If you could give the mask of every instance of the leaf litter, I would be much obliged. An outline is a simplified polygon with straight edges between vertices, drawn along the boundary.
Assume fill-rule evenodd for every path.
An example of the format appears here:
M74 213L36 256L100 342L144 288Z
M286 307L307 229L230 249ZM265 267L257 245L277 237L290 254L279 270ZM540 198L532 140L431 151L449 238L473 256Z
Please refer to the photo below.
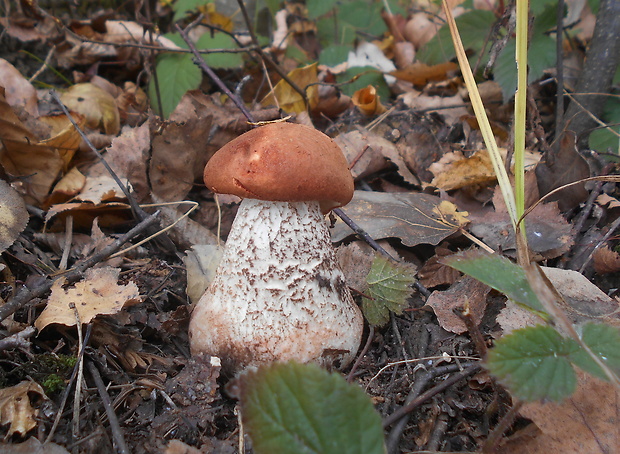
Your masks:
M229 96L223 96L193 64L179 35L147 32L139 12L133 20L87 6L88 15L58 17L26 4L1 20L10 43L0 61L2 143L0 149L0 247L4 247L0 311L6 340L34 325L42 334L17 346L2 347L8 361L0 370L2 429L9 452L64 452L70 445L79 452L110 452L120 431L133 452L235 452L239 434L234 400L225 392L217 358L190 357L186 330L192 302L198 300L218 262L218 234L225 238L236 209L231 197L214 200L201 181L202 167L217 149L250 127ZM509 255L515 250L514 236L455 62L447 60L442 12L427 4L428 13L399 11L366 16L364 24L375 28L354 46L347 29L360 31L362 17L342 13L288 6L277 25L283 41L268 43L275 66L249 48L243 53L225 52L244 43L237 20L210 3L200 20L216 22L240 40L198 26L193 39L205 45L225 48L206 57L259 121L278 120L281 108L298 122L312 124L331 135L344 150L359 190L344 211L357 225L355 233L338 218L331 232L348 282L373 327L350 378L367 389L377 409L386 417L408 402L413 388L437 385L486 353L482 344L539 321L487 287L444 264L475 243ZM618 193L614 182L597 189L582 184L563 191L556 202L542 203L526 219L526 229L536 259L552 266L544 271L565 298L567 315L580 324L594 320L617 324L618 239L605 230L616 220ZM401 451L432 450L476 451L513 402L507 393L480 375L457 383L418 406L404 428L386 431ZM570 405L545 412L552 404L527 404L518 414L518 424L507 432L502 449L570 450L577 439L587 446L613 446L615 433L587 408L604 401L613 415L613 390L580 375L571 403L592 425L572 428L574 437L566 437L566 425L553 423L555 417L576 419ZM536 170L527 176L526 207L556 187L597 172L597 162L584 160L571 133L564 133L557 148L549 148L533 133L527 141ZM100 370L121 420L117 427L103 415L100 392L84 388L61 408L62 389L74 389L70 373L57 378L61 391L52 389L53 373L32 374L43 352L79 359L83 341L88 344L82 361ZM506 82L498 71L497 80L480 83L499 145L510 149L510 105L501 99ZM37 84L37 79L57 89L76 122L130 192L128 198L63 113ZM481 25L494 17L490 12L459 5L468 48L475 56L483 42ZM122 237L154 211L161 225L128 238L132 242L149 237L149 241L111 259L103 252L119 249ZM323 20L334 13L345 27L339 33L341 60L323 64L331 39ZM582 242L593 243L582 273L556 267L571 263ZM178 4L158 6L157 14L189 21L193 8ZM32 434L50 429L56 414L63 415L50 443L41 445ZM163 77L160 92L168 118L161 119L152 76L154 70ZM367 233L395 261L358 239ZM41 62L10 51L16 44L33 52ZM32 292L29 300L10 309L22 289ZM181 81L178 62L196 77ZM200 207L188 218L183 200ZM178 221L177 226L154 239L149 236ZM69 406L82 412L76 420L66 416ZM150 48L169 50L151 60ZM530 437L519 439L522 426L529 427ZM93 386L89 372L77 379ZM543 116L544 130L552 131L551 120ZM468 313L468 324L454 310ZM575 228L581 212L588 218ZM595 399L592 387L605 392ZM539 101L541 115L550 109ZM62 261L70 267L63 278Z

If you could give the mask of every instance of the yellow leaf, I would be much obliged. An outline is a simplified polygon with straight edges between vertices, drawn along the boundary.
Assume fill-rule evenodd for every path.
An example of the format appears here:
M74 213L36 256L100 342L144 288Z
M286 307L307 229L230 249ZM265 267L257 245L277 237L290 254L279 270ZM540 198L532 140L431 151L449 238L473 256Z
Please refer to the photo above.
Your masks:
M41 398L48 399L40 385L34 382L27 381L23 381L17 385L0 390L0 425L11 424L6 437L10 438L15 432L23 436L37 425L36 418L38 415L38 410L33 408L30 403L29 393L38 394Z
M263 106L278 105L285 112L290 114L302 112L306 110L306 106L301 95L290 86L285 80L281 80L274 88L273 92L267 95L261 103ZM298 87L305 91L309 104L308 108L313 109L317 106L319 98L318 91L318 86L317 63L312 64L292 71L287 75Z
M86 118L86 124L90 127L95 129L100 128L107 134L116 135L120 130L120 116L114 97L104 90L91 83L80 83L72 86L61 95L61 100L68 108L81 114Z
M433 208L433 212L434 212L440 216L443 223L447 225L453 226L457 225L460 227L465 225L470 222L467 217L469 213L465 211L458 211L457 207L453 203L443 200L445 201L441 201L439 205Z
M85 274L84 280L77 283L71 288L63 289L64 279L58 279L54 284L46 307L35 323L35 327L40 331L51 323L55 323L72 326L77 324L76 311L81 323L88 323L99 314L114 314L118 312L127 304L134 303L140 297L138 287L132 282L122 286L117 283L120 270L116 268L105 267L95 269L89 269Z
M356 91L351 99L354 105L365 115L370 116L383 114L387 109L380 101L380 96L377 95L375 86L369 85L366 87Z

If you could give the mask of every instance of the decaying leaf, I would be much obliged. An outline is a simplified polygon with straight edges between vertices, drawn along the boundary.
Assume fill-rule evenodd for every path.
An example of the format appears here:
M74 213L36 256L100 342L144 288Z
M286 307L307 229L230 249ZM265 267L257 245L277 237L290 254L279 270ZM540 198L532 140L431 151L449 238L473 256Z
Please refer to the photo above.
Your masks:
M54 284L46 307L39 317L35 322L35 327L40 331L48 325L52 323L62 324L68 326L77 325L76 310L81 323L88 323L96 316L102 314L113 314L119 312L125 305L136 303L141 296L135 283L131 282L125 285L117 285L120 269L106 267L94 269L89 269L85 274L84 280L77 282L73 288L63 289L64 279L57 280Z
M81 114L86 118L87 125L94 129L100 129L107 134L116 135L120 130L120 117L116 101L110 94L99 87L91 83L84 83L74 85L61 94L61 100L68 108Z
M453 284L460 277L461 273L457 270L449 266L443 264L438 261L442 258L454 254L454 253L443 244L442 244L435 248L435 255L426 261L426 263L422 266L418 272L418 278L421 284L428 288L432 288L444 284Z
M426 85L429 81L440 81L448 78L448 73L456 71L458 69L458 65L453 62L448 62L430 66L420 62L416 62L404 68L389 73L398 79L407 81L418 87Z
M447 124L451 125L459 122L461 117L468 114L467 110L464 106L464 100L459 94L449 97L435 96L431 96L412 90L398 97L404 102L406 106L412 109L427 112L436 112L444 118Z
M558 149L551 149L544 154L536 169L536 174L538 178L538 186L542 197L554 189L590 176L590 169L588 163L578 151L575 132L565 131L560 140ZM553 196L550 200L557 200L561 211L565 211L574 207L587 198L588 194L584 184L577 184L564 189Z
M406 306L406 301L412 291L411 285L415 282L414 271L410 266L403 264L393 262L387 258L377 254L374 260L369 274L366 279L368 286L367 292L371 298L363 297L362 304L362 309L366 318L371 325L382 326L386 324L389 319L389 313L393 312L400 315Z
M528 244L531 250L541 258L549 259L557 257L564 253L572 246L574 239L574 232L571 225L562 216L555 202L546 204L540 204L527 216L525 221ZM469 229L473 234L483 239L484 242L495 250L510 251L515 249L514 232L508 216L505 212L500 213L496 212L477 217L472 215L472 223Z
M346 213L350 217L374 239L381 239L391 237L399 238L406 246L414 246L418 244L429 244L436 245L444 239L458 231L463 220L461 212L457 218L448 212L447 205L435 196L422 193L387 193L356 191L353 199L345 208ZM339 219L332 230L332 241L341 241L354 232ZM441 203L444 210L438 209Z
M40 399L47 399L43 389L38 383L27 381L23 381L17 385L8 388L0 389L0 424L4 425L10 424L7 435L9 437L16 433L22 436L37 426L36 418L38 414L38 410L32 407L30 400L30 394Z
M284 111L288 113L299 113L307 110L303 99L300 94L296 91L283 79L274 86L274 91L266 96L261 103L263 106L278 105ZM298 87L305 91L309 104L309 109L314 109L318 103L318 91L317 86L318 80L317 67L317 63L316 63L291 71L288 76Z
M460 151L446 154L437 162L431 165L428 169L436 176L430 184L441 189L448 191L472 185L481 186L486 186L495 182L496 178L489 154L486 150L479 150L467 159Z
M610 249L608 245L603 245L603 246L595 250L592 258L595 271L600 274L614 273L620 271L620 254L617 252Z
M389 161L395 165L400 176L409 183L416 185L420 183L419 179L409 171L396 145L376 133L369 131L359 126L357 129L349 132L338 135L334 140L342 149L350 164L352 175L357 179L376 173L389 167Z
M11 63L4 59L0 59L0 85L4 87L6 91L5 93L8 104L12 106L18 106L25 109L31 116L36 118L39 114L38 109L38 100L35 88Z
M186 251L186 255L183 260L187 273L187 283L186 292L192 303L197 303L213 279L223 252L223 247L215 245L194 245L190 250Z
M491 288L468 276L454 284L447 290L443 291L434 291L425 303L432 308L437 318L440 325L447 331L459 334L466 332L467 328L464 322L458 315L454 313L454 310L464 310L471 318L476 325L482 320L486 306L486 298Z
M0 454L71 454L65 448L52 442L42 443L35 437L32 437L22 443L0 443Z
M577 371L578 383L575 394L561 403L547 402L527 402L519 411L521 415L533 421L541 432L535 437L515 437L513 441L502 447L502 452L513 454L546 452L551 453L607 453L616 452L620 442L620 427L617 422L620 402L620 397L614 385L598 379L581 371Z
M29 217L23 198L4 180L0 180L0 252L2 252L14 242L27 225Z

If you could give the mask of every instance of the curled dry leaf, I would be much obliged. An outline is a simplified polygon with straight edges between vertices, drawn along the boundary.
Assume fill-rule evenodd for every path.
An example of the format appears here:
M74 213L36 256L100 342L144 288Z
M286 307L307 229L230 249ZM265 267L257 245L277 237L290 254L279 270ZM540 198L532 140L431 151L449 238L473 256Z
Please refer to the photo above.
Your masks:
M0 179L0 252L2 252L14 242L27 225L29 217L24 200L6 181Z
M379 115L383 113L388 109L380 102L380 96L378 95L374 86L368 84L368 86L355 92L351 99L353 103L364 115L369 116Z
M36 90L28 80L24 78L22 74L10 63L4 59L0 59L0 85L4 87L6 91L5 94L8 104L13 107L21 107L33 117L38 117L38 100Z
M620 254L617 252L610 249L608 245L603 245L603 246L595 250L593 256L593 264L596 273L601 274L614 273L620 271Z
M462 275L459 271L449 266L443 264L438 261L442 258L454 254L454 252L449 249L443 244L435 248L435 255L425 262L418 272L418 276L419 282L427 288L431 288L446 284L453 284Z
M453 285L445 291L434 291L429 297L425 304L432 308L437 317L439 324L447 331L459 334L466 332L467 328L463 320L453 311L461 309L465 311L476 325L482 320L486 306L486 298L491 288L472 278L467 276Z
M439 161L431 165L428 169L436 176L430 183L436 187L448 191L474 185L479 186L488 186L496 181L496 177L489 154L486 150L479 150L470 157L466 157L459 151L445 154Z
M415 62L402 69L395 70L390 73L398 79L409 82L418 87L425 86L428 82L435 81L442 81L448 78L448 73L452 72L458 69L458 65L453 62L448 62L430 66L420 62Z
M30 395L38 396L39 399L47 399L43 389L39 384L29 381L23 381L17 385L8 388L0 389L0 424L4 425L10 424L7 434L7 438L16 433L22 436L37 426L36 418L38 415L38 410L32 407L30 400Z
M114 314L120 311L125 305L136 303L141 296L135 283L131 282L123 286L117 283L120 270L115 268L106 267L96 269L89 269L85 274L84 280L77 282L73 288L63 288L64 279L57 280L54 284L46 307L35 323L35 327L40 331L48 325L54 323L72 326L77 325L76 310L81 323L88 323L99 314Z
M84 83L74 85L61 94L61 101L70 109L79 113L85 117L87 126L94 129L100 129L107 134L116 135L120 130L120 117L117 105L115 100L109 93L97 86L91 83Z

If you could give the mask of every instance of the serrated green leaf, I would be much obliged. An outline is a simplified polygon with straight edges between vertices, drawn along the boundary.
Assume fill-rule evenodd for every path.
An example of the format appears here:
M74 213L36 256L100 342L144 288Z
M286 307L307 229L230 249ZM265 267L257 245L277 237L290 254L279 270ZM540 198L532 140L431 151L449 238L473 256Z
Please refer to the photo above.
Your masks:
M563 338L553 327L538 325L517 330L497 341L495 347L489 351L487 362L488 369L509 388L514 395L520 399L530 401L541 399L547 399L558 401L570 396L576 388L576 376L569 359L581 348L574 340Z
M597 356L615 373L620 373L620 329L609 325L597 323L587 323L579 328L581 339L590 349ZM602 379L607 380L609 379L600 366L590 357L586 351L580 348L572 354L571 359L576 365L585 371Z
M243 63L243 59L241 53L230 53L222 52L203 55L204 60L211 68L222 69L227 69L240 67ZM199 50L208 49L236 49L237 47L231 36L220 32L221 33L216 33L212 36L208 33L203 34L198 40L196 45Z
M167 118L174 110L184 94L189 90L198 88L202 79L201 70L193 63L191 54L175 54L167 53L158 57L155 70L157 74L164 118ZM158 104L154 78L151 78L148 89L149 98L152 106L157 106Z
M455 254L441 259L440 262L471 276L496 290L501 292L516 303L523 305L534 311L543 318L546 311L528 281L523 269L506 258L496 254L491 254L477 250L472 250Z
M362 301L362 309L365 316L371 325L382 326L389 320L389 311L400 314L406 306L406 300L412 292L411 285L415 280L412 272L408 267L394 263L388 259L380 255L376 255L374 259L369 273L366 280L369 286L367 292L372 299L364 297Z
M465 49L473 51L477 54L483 47L487 38L487 34L493 25L496 19L492 11L479 10L475 10L463 14L456 19L457 26ZM432 65L452 60L456 56L449 29L445 24L438 32L416 55L417 59L427 64Z
M249 373L241 378L240 397L243 423L252 441L255 454L381 454L385 452L381 420L368 397L358 386L347 383L339 374L331 374L314 364L303 365L291 362L274 364Z

